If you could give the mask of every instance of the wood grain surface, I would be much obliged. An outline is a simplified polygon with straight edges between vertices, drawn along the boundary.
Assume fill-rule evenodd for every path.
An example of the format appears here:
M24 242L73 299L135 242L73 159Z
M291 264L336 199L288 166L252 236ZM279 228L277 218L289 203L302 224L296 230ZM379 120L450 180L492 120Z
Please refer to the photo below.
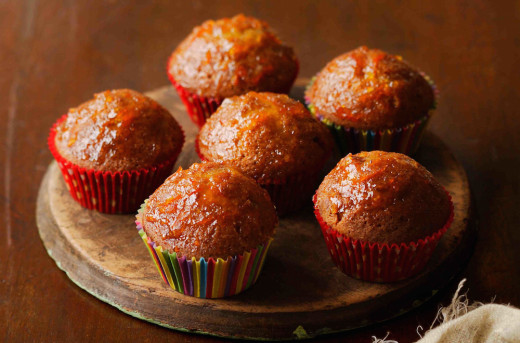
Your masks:
M429 169L450 193L454 203L454 221L448 232L444 235L425 270L416 277L400 282L387 284L364 282L346 276L333 265L317 222L314 217L310 197L305 208L294 215L281 219L275 238L267 257L265 269L257 284L243 294L225 299L199 299L174 292L162 281L135 227L135 215L107 215L81 208L71 197L56 163L51 163L41 185L37 208L37 223L42 240L49 254L73 282L98 298L135 317L171 328L234 338L289 339L299 337L310 337L362 327L401 315L422 303L445 286L465 265L471 253L475 236L475 227L467 225L470 219L470 193L465 172L446 146L435 136L428 132L415 158ZM199 129L188 119L180 100L170 85L146 94L154 98L169 110L181 124L186 134L186 143L174 170L181 166L187 169L193 162L200 162L194 148L194 139ZM297 99L303 95L305 80L299 80L291 95ZM337 158L329 163L328 169L335 165Z
M294 47L301 61L301 76L310 77L332 58L362 44L399 54L432 77L441 91L438 110L429 128L445 142L464 166L474 195L480 230L474 253L467 267L449 286L427 303L406 315L381 324L343 334L324 337L318 341L371 342L371 336L383 337L390 331L389 339L407 342L417 340L416 326L429 327L439 306L448 304L459 278L467 278L468 297L473 300L505 303L520 306L519 284L520 204L520 122L517 118L520 105L519 31L520 5L518 1L357 1L206 1L172 1L2 0L0 4L0 173L0 202L3 221L0 228L0 339L7 341L93 341L142 341L214 342L220 339L174 332L130 317L91 296L72 283L47 254L38 235L35 217L38 188L52 158L46 146L46 138L51 124L69 108L89 99L94 93L105 89L127 87L142 91L158 88L166 84L165 66L168 55L194 26L209 18L217 18L242 12L267 20L285 41Z

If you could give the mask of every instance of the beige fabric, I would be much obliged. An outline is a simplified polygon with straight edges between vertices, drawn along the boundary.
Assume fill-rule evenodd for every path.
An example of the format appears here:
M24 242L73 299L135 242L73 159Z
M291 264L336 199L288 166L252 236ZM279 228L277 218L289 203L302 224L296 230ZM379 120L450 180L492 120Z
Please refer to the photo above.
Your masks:
M520 310L515 308L502 305L492 304L488 304L479 307L456 319L446 322L438 327L427 332L425 336L416 343L435 343L439 342L448 343L455 342L488 343L516 343L520 342Z
M417 343L520 343L520 309L508 306L495 304L484 304L477 302L470 304L465 293L459 295L466 279L463 279L459 284L450 305L439 309L437 316L429 330ZM398 342L387 338L392 335L389 333L382 339L372 336L372 343L398 343ZM433 329L433 326L438 322L442 324ZM418 332L423 327L418 327Z

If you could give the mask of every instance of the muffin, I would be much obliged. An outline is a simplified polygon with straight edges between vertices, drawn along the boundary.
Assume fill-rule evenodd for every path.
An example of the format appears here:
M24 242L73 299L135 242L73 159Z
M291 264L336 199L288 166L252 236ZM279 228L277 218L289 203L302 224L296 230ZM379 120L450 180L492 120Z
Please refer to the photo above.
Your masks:
M414 275L425 266L440 238L451 224L453 217L453 207L450 195L424 167L406 155L392 152L374 151L346 155L325 178L319 187L314 198L316 216L321 226L329 250L334 261L346 274L368 281L397 281Z
M232 18L226 18L214 21L210 20L195 28L189 36L179 44L170 57L167 68L168 75L185 105L188 113L192 119L199 127L203 125L205 121L218 107L225 98L243 94L249 91L268 91L278 93L288 93L297 75L299 67L298 61L292 48L285 46L271 30L267 23L260 20L242 15L238 15Z
M196 141L196 148L201 160L225 163L233 166L254 179L269 192L279 214L285 214L301 207L306 201L310 202L313 193L319 181L319 174L331 154L333 142L328 130L308 112L301 103L282 94L250 92L246 94L226 99L218 110L202 127Z
M363 46L333 59L317 75L306 90L305 98L311 112L329 127L335 138L341 153L377 150L393 151L409 154L414 153L418 146L424 129L436 105L436 90L431 80L422 73L407 63L399 56L392 55L376 49L369 49Z
M137 227L163 278L173 289L184 294L204 298L215 298L237 294L251 286L258 278L277 223L276 213L267 193L252 179L244 175L234 168L220 164L208 163L194 164L187 170L180 169L172 175L150 196L137 215Z
M61 170L72 197L84 207L107 213L135 213L144 199L169 176L184 143L184 135L182 129L169 112L153 100L133 90L119 89L95 94L93 99L69 110L68 114L59 119L52 128L49 138L49 147Z

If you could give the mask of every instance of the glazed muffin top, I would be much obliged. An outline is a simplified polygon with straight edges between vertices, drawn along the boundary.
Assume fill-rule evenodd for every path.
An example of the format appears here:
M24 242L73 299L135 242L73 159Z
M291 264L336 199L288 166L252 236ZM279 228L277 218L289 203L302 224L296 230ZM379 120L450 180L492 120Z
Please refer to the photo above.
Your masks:
M170 57L168 68L169 74L178 83L189 91L202 96L222 98L243 94L251 90L259 91L288 92L297 75L298 69L298 62L292 48L282 44L280 40L270 29L267 23L254 18L238 15L232 18L226 18L214 21L210 20L195 28L192 32L176 49Z
M234 168L220 164L207 162L193 165L187 170L180 169L172 175L152 194L137 218L147 235L151 240L171 253L175 252L183 256L201 258L224 258L244 253L267 241L273 234L278 219L267 192L252 179L244 175Z
M366 241L385 243L408 243L430 235L443 227L451 214L451 200L444 189L424 167L406 155L388 152L374 151L346 155L325 178L316 193L315 206L326 224L341 233L349 237Z
M69 110L66 119L59 123L56 128L55 144L58 151L65 159L81 167L103 171L127 171L156 166L168 160L181 150L184 140L184 135L179 125L169 112L153 100L135 91L127 89L117 89L95 94L93 99Z
M316 113L339 125L361 129L378 129L402 127L424 117L435 105L434 91L428 81L422 76L420 72L408 64L399 56L391 55L380 50L367 48L363 46L333 59L316 77L313 83L306 92L306 98L312 105Z
M208 120L202 128L197 139L198 148L201 155L206 159L210 161L227 163L236 167L249 176L262 183L285 179L290 176L310 170L314 170L324 163L329 156L333 145L330 133L324 126L311 115L301 103L282 94L250 92L244 95L226 99L215 113Z

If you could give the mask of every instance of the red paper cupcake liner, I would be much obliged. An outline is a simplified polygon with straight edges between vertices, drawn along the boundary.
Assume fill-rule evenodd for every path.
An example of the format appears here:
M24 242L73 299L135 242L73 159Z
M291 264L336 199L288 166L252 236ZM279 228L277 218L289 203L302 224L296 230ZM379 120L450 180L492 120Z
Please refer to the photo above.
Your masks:
M177 82L170 73L169 70L170 61L168 61L167 70L167 74L171 83L175 88L180 98L185 106L187 112L193 122L200 128L206 121L217 109L221 104L224 99L213 97L204 97L188 91Z
M292 176L285 179L280 179L257 182L261 187L267 190L271 199L275 206L278 215L283 216L295 212L301 208L312 199L312 195L320 181L320 173L332 153L331 151L320 163L316 164L316 168L310 171L306 171ZM201 161L209 161L200 151L198 144L198 136L195 142L195 150Z
M182 150L182 144L171 158L159 165L144 169L117 172L105 171L98 171L81 167L65 159L58 151L55 144L56 128L60 123L66 119L67 115L64 115L52 126L48 140L48 146L62 173L68 189L73 199L85 208L92 209L108 214L125 213L133 213L137 211L144 200L170 175L176 160Z
M223 99L208 97L203 97L196 94L188 91L180 85L170 76L170 80L173 85L177 91L179 96L186 108L186 110L191 119L199 128L203 126L206 121L217 109L222 103Z
M446 223L441 229L426 237L414 242L396 244L378 243L352 239L338 232L326 224L323 220L316 205L316 194L313 198L315 206L315 215L320 225L328 249L333 261L340 270L349 276L366 281L383 282L394 282L408 278L420 272L426 265L439 241L452 223L454 215L453 206L450 195L451 213Z

